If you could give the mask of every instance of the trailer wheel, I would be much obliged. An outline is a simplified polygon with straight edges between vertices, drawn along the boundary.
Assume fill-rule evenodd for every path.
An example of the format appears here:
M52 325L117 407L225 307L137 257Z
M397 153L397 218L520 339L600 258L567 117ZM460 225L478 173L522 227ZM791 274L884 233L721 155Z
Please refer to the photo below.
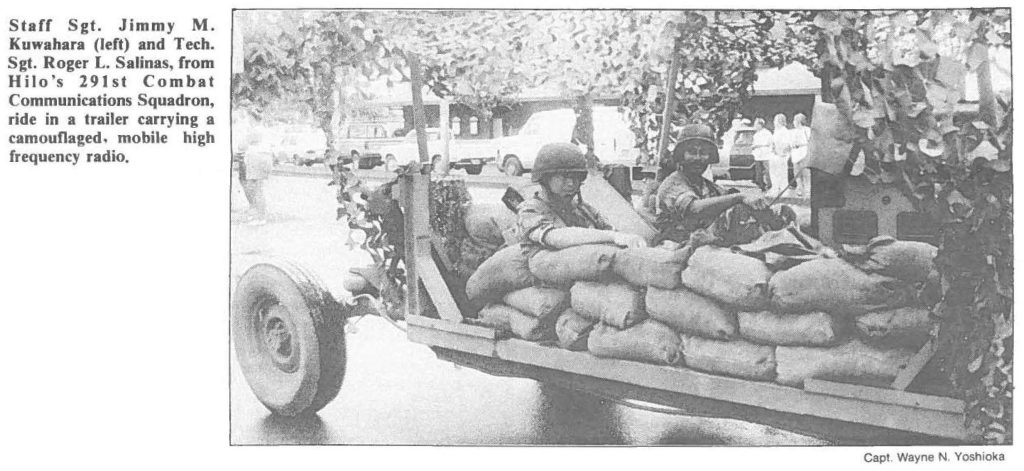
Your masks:
M513 155L514 156L508 156L505 160L503 169L505 174L509 176L521 176L523 173L523 167L521 162L518 157Z
M478 165L476 166L466 167L466 171L468 175L479 175L481 174L483 169L483 165Z
M295 264L286 263L263 263L255 265L245 272L239 281L231 307L231 328L235 352L243 374L258 399L274 413L286 416L314 413L326 405L337 396L343 380L345 369L344 315L334 307L338 304L313 276Z

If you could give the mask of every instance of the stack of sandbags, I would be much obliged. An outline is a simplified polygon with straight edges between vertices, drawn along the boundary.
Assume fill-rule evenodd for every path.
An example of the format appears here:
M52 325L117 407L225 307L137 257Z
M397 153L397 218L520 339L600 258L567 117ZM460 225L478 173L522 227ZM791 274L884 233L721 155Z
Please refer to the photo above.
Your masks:
M587 350L596 356L670 365L681 365L706 372L799 387L810 377L879 385L891 380L930 336L934 325L927 309L911 297L901 295L907 287L935 277L930 258L935 251L918 243L882 240L855 256L855 264L794 237L780 245L777 237L760 245L786 249L787 262L769 265L756 244L735 250L705 245L686 252L661 248L621 249L605 245L586 245L554 251L539 251L527 261L530 249L504 249L483 264L466 289L491 304L480 317L525 340L556 338L560 347L578 351Z
M756 344L740 338L738 314L743 309L765 309L769 304L768 284L771 273L761 260L718 247L704 246L694 250L687 265L680 273L680 286L673 289L664 289L654 286L648 287L645 300L648 315L675 330L681 337L682 354L686 367L712 373L756 380L771 380L775 374L774 347Z
M507 293L501 303L491 303L481 311L478 317L481 322L516 337L533 341L547 340L556 338L556 322L569 306L569 296L567 292L553 288L537 287L528 287Z
M466 284L466 293L470 302L478 306L503 299L505 295L513 291L534 286L536 281L529 269L528 263L530 250L520 244L514 244L500 250L483 262L469 278Z
M770 311L739 313L739 334L752 341L776 346L777 383L799 387L808 379L814 378L877 385L889 385L916 351L928 340L934 325L928 310L913 297L904 295L913 285L926 283L933 272L934 246L917 242L905 242L885 238L876 240L863 249L848 251L844 258L818 258L773 274L770 281L771 304Z
M611 270L618 248L610 245L591 244L571 247L559 250L540 250L529 259L528 265L530 273L544 284L559 286L569 286L578 281L607 281L613 276Z

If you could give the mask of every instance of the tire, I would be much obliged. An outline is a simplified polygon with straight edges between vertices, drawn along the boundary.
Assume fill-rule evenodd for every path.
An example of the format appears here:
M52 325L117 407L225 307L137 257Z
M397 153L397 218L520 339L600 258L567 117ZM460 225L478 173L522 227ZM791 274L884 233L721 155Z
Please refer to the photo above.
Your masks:
M434 155L431 159L431 166L433 172L443 172L444 169L440 168L443 163L442 156L440 155Z
M257 264L247 270L240 279L231 306L231 329L235 352L243 374L255 395L273 413L285 416L295 416L315 413L336 397L343 382L346 363L344 331L345 317L336 307L337 303L315 277L296 265L288 262Z
M503 167L503 170L506 175L511 176L517 177L523 175L523 167L518 157L513 155L506 157Z
M474 166L468 167L466 169L466 173L469 175L480 175L482 172L483 168L482 164L478 166Z

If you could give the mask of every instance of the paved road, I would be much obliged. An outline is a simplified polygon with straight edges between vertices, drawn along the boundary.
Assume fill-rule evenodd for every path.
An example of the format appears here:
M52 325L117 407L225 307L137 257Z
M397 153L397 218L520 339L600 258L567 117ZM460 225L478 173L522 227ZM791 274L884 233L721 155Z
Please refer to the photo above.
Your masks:
M241 376L236 361L232 358L231 397L231 442L237 444L576 444L819 445L819 440L743 421L668 415L627 408L588 396L544 385L531 380L491 376L437 360L428 348L406 341L403 333L380 319L367 317L356 323L348 338L349 359L345 382L337 399L311 419L283 419L272 415L259 403ZM273 176L266 188L272 215L267 225L250 226L243 223L246 204L240 190L232 194L231 272L232 286L248 266L267 256L283 256L293 259L318 273L331 290L340 290L342 277L349 267L363 265L369 258L346 248L346 228L334 222L333 188L320 179ZM502 190L474 187L470 189L473 199L498 201Z

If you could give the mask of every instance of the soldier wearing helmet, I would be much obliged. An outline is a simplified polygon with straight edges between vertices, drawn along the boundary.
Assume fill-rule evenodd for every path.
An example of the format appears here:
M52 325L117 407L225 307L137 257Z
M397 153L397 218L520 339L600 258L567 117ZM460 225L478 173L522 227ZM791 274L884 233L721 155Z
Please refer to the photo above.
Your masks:
M588 174L585 155L575 146L569 143L552 143L544 146L539 150L532 173L532 180L540 184L541 189L518 206L518 227L520 236L524 243L551 249L559 249L579 245L609 243L627 247L645 246L646 242L638 235L616 232L599 214L594 208L582 201L579 190Z
M763 210L767 207L761 196L728 192L702 176L710 164L718 161L718 151L711 128L702 124L689 124L682 128L680 138L673 150L672 156L676 169L660 186L657 193L657 216L655 225L659 231L659 241L670 240L680 244L687 244L692 234L699 230L710 229L723 214L737 205L745 205L754 210Z

